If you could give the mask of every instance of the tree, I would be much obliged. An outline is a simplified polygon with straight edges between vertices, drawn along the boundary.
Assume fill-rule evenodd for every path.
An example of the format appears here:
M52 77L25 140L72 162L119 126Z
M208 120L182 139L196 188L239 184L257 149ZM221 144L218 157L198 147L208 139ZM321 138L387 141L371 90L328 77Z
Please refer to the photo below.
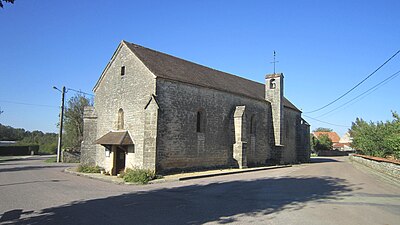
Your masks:
M14 4L14 1L16 0L0 0L0 8L3 8L3 2Z
M400 159L400 117L396 112L392 112L393 120L384 122L367 122L362 119L356 118L356 121L352 123L352 127L349 131L351 136L353 140L352 146L357 150L362 152L363 154L380 157L384 157L393 156Z
M79 93L69 99L67 103L67 106L65 110L65 117L64 128L63 143L64 147L72 149L76 151L80 151L81 143L83 139L83 118L84 106L93 106L92 100Z
M44 153L55 154L57 147L57 134L53 133L44 133L41 131L27 131L21 128L14 128L10 126L7 126L0 124L0 141L17 141L17 145L39 145L39 152Z
M58 135L54 133L44 133L41 131L36 130L31 132L27 131L25 133L24 138L20 141L17 143L20 145L39 145L39 152L44 153L51 154L55 154L57 149L57 143Z
M331 132L334 130L329 128L317 127L319 128L314 129L313 132Z
M7 126L0 124L0 141L18 141L23 139L25 135L26 131L23 129L19 128L17 129L10 126Z
M322 134L324 135L320 135L317 137L313 137L312 140L312 146L315 151L326 150L331 150L332 148L332 140L328 137L330 136L326 135Z

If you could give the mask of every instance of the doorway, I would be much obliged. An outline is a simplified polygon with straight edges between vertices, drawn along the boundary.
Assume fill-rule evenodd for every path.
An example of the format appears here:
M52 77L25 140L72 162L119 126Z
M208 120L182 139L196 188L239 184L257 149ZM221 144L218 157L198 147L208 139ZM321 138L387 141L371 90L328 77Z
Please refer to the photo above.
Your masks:
M125 168L125 163L126 153L124 149L118 146L117 146L116 151L116 156L115 154L116 159L115 164L116 171L115 169L116 174L120 174L122 170L123 172Z

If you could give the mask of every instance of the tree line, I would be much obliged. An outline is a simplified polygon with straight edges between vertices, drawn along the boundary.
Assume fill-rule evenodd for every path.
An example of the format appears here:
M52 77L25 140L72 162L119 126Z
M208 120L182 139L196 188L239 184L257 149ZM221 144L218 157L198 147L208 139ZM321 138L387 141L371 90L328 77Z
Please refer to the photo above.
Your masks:
M400 159L400 118L398 113L392 111L393 120L384 122L367 122L360 118L356 118L355 122L353 122L350 130L350 134L353 139L352 145L355 149L360 151L364 154L379 157L392 157Z
M56 152L57 146L58 135L54 133L45 133L41 131L36 130L31 132L21 128L15 128L1 124L0 125L0 141L16 141L18 145L39 145L39 152L44 153L53 154Z
M67 149L75 151L80 151L81 142L83 138L83 115L84 107L93 105L92 100L81 94L77 94L70 98L67 103L65 109L63 137L63 141L62 145L63 149ZM56 153L58 141L58 134L54 133L46 133L36 130L31 132L21 128L15 128L1 124L0 125L0 141L17 141L17 145L39 145L39 152L52 154Z

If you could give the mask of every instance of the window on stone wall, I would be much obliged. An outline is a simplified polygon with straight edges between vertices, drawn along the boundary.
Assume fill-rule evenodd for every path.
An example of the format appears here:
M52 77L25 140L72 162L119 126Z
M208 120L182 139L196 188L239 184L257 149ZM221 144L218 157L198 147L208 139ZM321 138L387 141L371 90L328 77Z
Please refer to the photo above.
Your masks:
M271 79L270 82L270 89L275 89L276 87L276 80L275 79Z
M125 66L122 66L121 69L121 76L124 76L125 74Z
M196 130L199 133L203 133L205 129L205 115L204 111L198 111L197 113Z
M118 124L117 129L119 130L123 130L124 128L124 112L122 108L120 108L118 112Z
M256 131L256 122L255 115L253 115L251 116L250 125L250 133L251 135L255 135Z

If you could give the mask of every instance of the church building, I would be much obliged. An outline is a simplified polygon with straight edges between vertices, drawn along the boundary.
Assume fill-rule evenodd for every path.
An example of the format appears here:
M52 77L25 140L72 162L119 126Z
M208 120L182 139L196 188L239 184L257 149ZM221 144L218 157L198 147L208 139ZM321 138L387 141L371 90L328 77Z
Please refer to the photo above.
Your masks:
M244 168L254 166L303 162L309 161L310 154L309 139L309 125L301 116L301 111L284 96L284 74L274 74L266 75L264 84L213 69L122 40L94 87L94 107L86 107L84 113L84 135L81 150L81 163L101 166L113 176L126 168L141 168L154 170L159 173L210 168Z

